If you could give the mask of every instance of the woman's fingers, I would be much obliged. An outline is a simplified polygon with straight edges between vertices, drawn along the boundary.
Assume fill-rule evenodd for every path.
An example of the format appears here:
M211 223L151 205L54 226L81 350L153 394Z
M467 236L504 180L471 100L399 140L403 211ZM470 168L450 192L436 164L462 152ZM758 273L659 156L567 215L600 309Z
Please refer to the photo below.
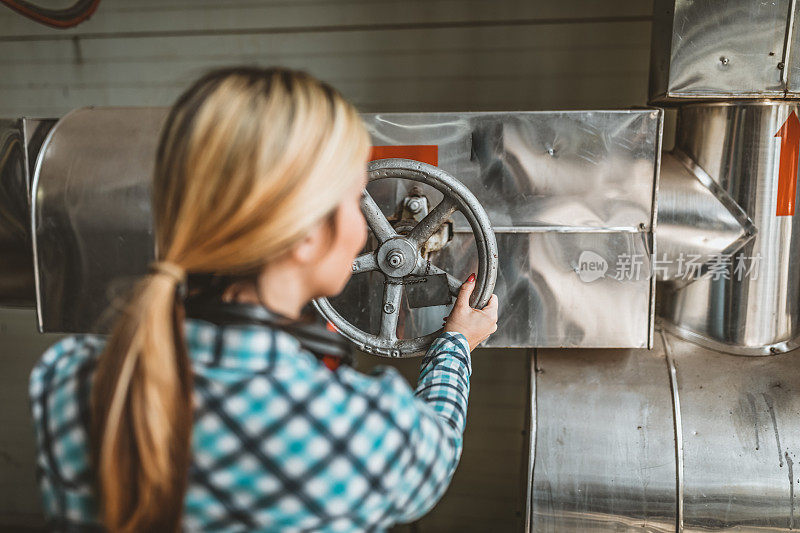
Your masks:
M469 299L472 292L474 288L475 282L475 275L473 272L462 285L460 289L454 305L454 308L466 306L469 306Z
M498 298L496 294L492 294L486 306L483 310L487 312L492 316L496 318L498 313Z
M491 318L496 321L498 317L498 303L496 294L493 294L490 298L486 305L483 309L474 309Z

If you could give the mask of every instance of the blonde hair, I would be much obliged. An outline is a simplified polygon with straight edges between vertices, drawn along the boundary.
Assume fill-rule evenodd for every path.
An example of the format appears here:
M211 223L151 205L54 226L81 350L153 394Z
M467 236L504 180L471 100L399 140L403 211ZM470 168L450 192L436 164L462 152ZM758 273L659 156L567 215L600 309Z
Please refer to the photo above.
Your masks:
M252 274L288 250L325 216L330 217L354 182L362 178L369 151L369 137L356 109L331 87L305 73L281 68L237 68L216 70L202 77L176 101L161 132L152 190L158 260L170 265L141 279L116 322L99 362L92 391L92 450L104 522L111 531L179 530L191 456L192 375L183 333L182 305L176 295L176 286L186 272L235 276Z

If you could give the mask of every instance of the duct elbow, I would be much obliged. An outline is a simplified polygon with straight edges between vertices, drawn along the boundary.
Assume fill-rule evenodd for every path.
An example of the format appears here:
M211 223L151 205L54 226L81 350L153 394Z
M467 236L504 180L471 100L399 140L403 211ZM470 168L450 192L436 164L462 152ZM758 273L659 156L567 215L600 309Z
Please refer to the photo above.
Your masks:
M756 228L738 204L686 154L676 151L662 153L660 180L658 194L658 224L656 232L657 252L655 273L658 281L665 282L678 286L684 286L704 275L714 258L737 252L756 234Z

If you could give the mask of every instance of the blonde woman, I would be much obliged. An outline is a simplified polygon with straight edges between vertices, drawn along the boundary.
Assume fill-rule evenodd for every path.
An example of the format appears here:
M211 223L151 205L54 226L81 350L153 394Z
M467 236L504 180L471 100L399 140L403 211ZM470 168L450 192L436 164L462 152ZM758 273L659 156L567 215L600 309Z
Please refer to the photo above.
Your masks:
M352 261L366 243L367 229L359 206L369 149L369 137L355 109L332 88L305 73L282 69L235 68L214 71L201 78L178 99L167 119L160 138L153 185L157 262L134 290L109 337L71 335L49 349L31 374L30 392L39 448L38 468L45 509L51 527L58 530L163 531L193 530L258 531L376 531L423 516L444 494L461 455L473 349L496 329L497 296L481 311L468 306L474 275L465 282L444 329L423 358L417 388L413 391L393 367L381 366L368 376L344 365L333 372L284 330L256 324L217 324L184 316L184 283L188 277L205 275L224 282L218 301L261 306L288 320L298 319L311 298L338 295L350 277Z

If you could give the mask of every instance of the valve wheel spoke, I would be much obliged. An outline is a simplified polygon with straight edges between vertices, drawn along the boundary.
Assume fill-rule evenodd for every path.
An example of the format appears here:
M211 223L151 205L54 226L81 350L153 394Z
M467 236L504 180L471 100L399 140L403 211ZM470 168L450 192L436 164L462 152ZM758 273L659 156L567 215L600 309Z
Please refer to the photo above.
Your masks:
M388 221L380 208L366 189L363 192L360 205L368 225L380 243L382 243L391 238L397 235L394 229Z
M356 274L378 270L378 264L375 256L375 252L369 252L362 254L355 258L352 264L352 273Z
M402 293L402 284L398 283L393 283L387 278L384 288L384 294L379 337L393 342L397 341L397 329Z
M457 296L460 290L462 283L461 281L449 273L433 264L432 263L428 265L424 262L419 264L413 273L416 275L425 275L426 269L429 274L446 274L448 282L448 285L450 292L453 296Z
M418 249L423 246L427 241L458 208L458 203L452 196L445 196L440 203L423 218L412 230L408 235L408 239L415 243Z

